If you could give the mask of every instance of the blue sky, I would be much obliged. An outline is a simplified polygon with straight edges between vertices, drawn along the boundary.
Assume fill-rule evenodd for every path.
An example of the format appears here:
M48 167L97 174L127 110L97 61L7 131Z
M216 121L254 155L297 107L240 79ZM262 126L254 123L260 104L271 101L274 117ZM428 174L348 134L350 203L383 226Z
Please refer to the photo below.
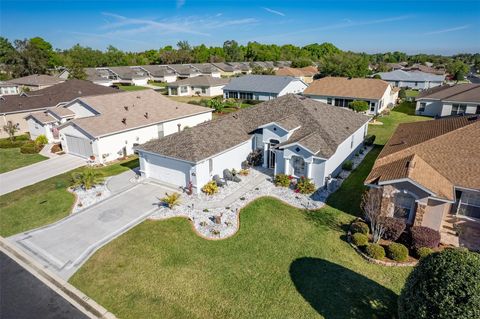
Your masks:
M56 1L42 1L0 0L0 35L12 39L40 36L51 42L55 48L67 48L77 43L104 50L109 43L121 49L135 51L158 48L168 44L174 45L180 40L188 40L191 44L222 45L225 40L233 39L245 44L250 40L265 43L305 45L311 43L332 42L341 49L366 52L403 51L410 53L418 52L448 54L463 52L480 52L480 0L460 1L425 0L407 1L374 0L366 1L319 0L315 1L260 1L222 0L218 1L182 0L160 0L142 1L138 0L76 1L72 0Z

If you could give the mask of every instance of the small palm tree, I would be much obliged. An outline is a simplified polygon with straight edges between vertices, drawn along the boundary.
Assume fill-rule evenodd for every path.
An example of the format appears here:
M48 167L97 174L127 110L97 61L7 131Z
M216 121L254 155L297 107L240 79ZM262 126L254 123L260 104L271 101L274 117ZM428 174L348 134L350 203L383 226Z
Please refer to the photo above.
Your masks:
M86 190L90 189L95 185L103 183L103 182L105 178L101 172L92 168L85 168L84 170L80 172L76 172L72 173L72 186L77 187L81 187Z
M175 206L176 206L180 204L180 194L176 192L175 192L171 194L166 193L164 198L161 199L162 203L163 203L168 206L167 207L171 209Z

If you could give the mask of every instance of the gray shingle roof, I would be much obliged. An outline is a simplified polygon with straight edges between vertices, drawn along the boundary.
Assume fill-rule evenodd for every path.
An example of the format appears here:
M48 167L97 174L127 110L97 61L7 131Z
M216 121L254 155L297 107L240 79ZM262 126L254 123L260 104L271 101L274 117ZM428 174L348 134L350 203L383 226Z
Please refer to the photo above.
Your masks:
M418 95L417 100L426 99L435 99L448 101L469 102L480 103L480 84L467 83L469 84L459 84L451 86L447 85L437 87L423 91Z
M298 142L316 153L319 157L328 158L334 154L338 146L342 142L362 126L369 121L369 117L349 110L330 106L320 102L290 94L288 94L277 99L265 102L253 107L220 117L216 119L157 140L153 140L137 147L139 149L191 162L198 162L249 140L255 130L263 125L277 121L291 128L300 125L287 143Z
M377 73L383 80L392 81L410 81L421 82L430 81L443 82L446 76L442 75L436 75L428 73L417 71L413 71L409 72L402 70L395 70L390 72L381 72Z
M295 78L283 76L265 75L246 75L241 77L233 78L230 83L224 87L224 91L236 91L253 92L270 93L274 93L278 94L289 84L294 81L301 81Z
M53 85L58 84L65 81L65 80L57 77L48 75L40 74L33 74L35 75L30 75L23 77L10 80L6 81L7 82L19 85L34 86L38 86Z
M183 85L199 86L206 87L219 86L226 85L230 81L229 79L221 78L217 78L209 76L205 76L201 75L203 76L198 76L181 80L174 82L168 84L168 86L173 87L177 87Z

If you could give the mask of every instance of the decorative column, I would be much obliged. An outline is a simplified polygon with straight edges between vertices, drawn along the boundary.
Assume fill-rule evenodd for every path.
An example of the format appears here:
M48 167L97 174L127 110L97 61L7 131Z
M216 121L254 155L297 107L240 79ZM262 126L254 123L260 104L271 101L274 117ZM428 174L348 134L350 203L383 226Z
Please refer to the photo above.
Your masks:
M312 177L313 161L311 162L307 162L306 165L307 163L307 168L306 177L311 179Z
M414 226L421 226L423 221L424 214L426 213L427 206L428 205L417 202L415 215L414 222L413 221Z
M284 169L284 174L289 175L290 173L289 174L290 170L290 160L289 158L285 158Z

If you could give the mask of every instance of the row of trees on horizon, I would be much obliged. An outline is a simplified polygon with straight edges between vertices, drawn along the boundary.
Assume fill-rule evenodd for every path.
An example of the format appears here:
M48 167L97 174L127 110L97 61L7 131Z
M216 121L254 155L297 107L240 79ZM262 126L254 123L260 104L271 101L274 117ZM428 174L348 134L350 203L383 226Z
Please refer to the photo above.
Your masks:
M70 71L73 78L85 78L83 68L87 67L190 63L254 61L292 61L292 67L301 67L310 65L314 62L320 64L320 74L324 76L328 75L335 76L364 77L373 73L369 66L376 65L375 71L387 71L386 63L406 62L410 64L430 62L437 66L446 66L449 74L467 73L471 64L480 70L480 53L448 56L425 54L409 55L400 51L372 54L343 51L331 43L311 44L301 47L289 44L281 45L250 42L246 45L242 45L234 40L225 41L222 47L201 45L193 46L186 41L179 41L175 47L168 45L158 49L154 49L138 52L126 52L109 45L105 51L94 49L77 44L68 49L62 50L53 48L52 44L40 37L28 39L10 41L6 38L0 36L0 64L1 70L0 79L5 79L35 74L44 74L59 67L67 67Z

